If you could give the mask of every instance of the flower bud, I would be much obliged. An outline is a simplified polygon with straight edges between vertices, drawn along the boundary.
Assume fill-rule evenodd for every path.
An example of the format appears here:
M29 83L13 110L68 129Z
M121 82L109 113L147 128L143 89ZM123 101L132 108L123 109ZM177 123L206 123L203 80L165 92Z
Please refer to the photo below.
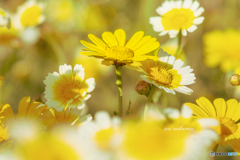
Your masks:
M151 89L151 85L148 83L144 81L139 81L138 84L137 84L135 89L137 93L141 95L145 95L148 96L148 93L149 95Z
M234 86L236 86L240 85L240 75L236 74L233 74L230 79L230 83Z

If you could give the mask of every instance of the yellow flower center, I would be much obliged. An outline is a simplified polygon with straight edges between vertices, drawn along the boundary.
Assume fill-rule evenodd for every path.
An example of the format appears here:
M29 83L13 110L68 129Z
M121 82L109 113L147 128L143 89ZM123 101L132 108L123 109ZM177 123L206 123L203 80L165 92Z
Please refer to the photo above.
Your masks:
M31 7L26 9L23 13L20 20L22 25L26 27L27 26L34 26L38 24L39 23L39 19L41 15L41 8L39 8L39 7L35 5Z
M182 30L187 29L192 26L193 22L193 21L195 18L194 13L193 11L189 9L181 8L180 9L174 8L163 15L161 19L162 24L164 28L164 30L178 30L178 32L181 28Z
M162 84L167 85L172 83L173 77L171 73L169 73L167 68L158 66L159 67L156 67L150 68L149 74L153 77L153 79Z
M69 100L72 99L79 94L79 90L80 90L79 86L75 86L74 84L67 84L62 90L62 96Z
M103 129L97 132L94 138L94 139L98 146L104 149L106 149L107 148L114 133L114 131L112 127L111 127L107 129Z
M231 119L229 118L219 118L218 121L219 119L221 129L218 132L223 135L228 135L232 134L236 132L238 128L237 124Z
M114 47L107 48L106 51L105 56L108 58L112 58L120 61L129 60L133 57L134 57L134 52L130 49L126 47L122 46L112 46Z

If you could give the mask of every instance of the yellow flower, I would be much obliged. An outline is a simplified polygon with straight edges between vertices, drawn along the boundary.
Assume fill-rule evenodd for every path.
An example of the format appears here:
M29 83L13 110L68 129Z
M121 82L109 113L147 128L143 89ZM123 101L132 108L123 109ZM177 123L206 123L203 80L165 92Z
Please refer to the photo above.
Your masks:
M0 27L7 27L9 30L11 27L11 20L9 14L5 12L1 7L0 10Z
M224 72L228 72L233 70L240 66L240 58L239 54L240 50L240 31L232 29L228 29L223 31L217 30L215 30L205 34L203 37L205 64L209 67L216 67L219 65L222 71Z
M190 103L185 103L185 105L189 106L193 111L193 113L196 117L201 118L214 118L218 120L221 126L214 128L216 131L220 136L220 142L218 142L222 145L230 144L236 152L240 152L240 125L239 121L240 117L240 104L237 100L233 99L231 99L225 102L225 100L221 98L215 99L213 103L213 104L207 99L204 97L200 97L200 98L196 100L196 101L198 105L197 105Z
M90 34L88 36L89 38L94 44L89 43L85 41L81 40L81 42L84 46L88 48L89 49L82 49L89 52L80 52L80 54L91 56L104 59L102 62L103 64L108 65L119 64L123 65L127 64L138 65L137 61L142 61L147 59L151 56L145 55L148 53L158 48L160 44L156 40L156 38L151 38L151 36L144 36L144 32L142 31L136 32L128 42L126 44L126 34L124 30L122 29L117 29L114 33L114 34L110 32L103 32L102 37L103 41L94 35Z
M90 114L86 115L85 114L84 112L86 112L84 109L80 110L76 108L70 108L66 107L63 111L58 111L52 108L48 109L47 110L43 112L43 123L47 126L49 127L55 124L62 124L73 125L77 125L77 126L85 124L92 120L92 116Z
M14 115L13 111L10 105L6 103L3 103L0 107L0 115L1 125L5 127L12 121L16 119L17 120L27 120L35 123L40 122L40 121L42 117L41 113L48 107L40 102L35 102L37 101L30 102L30 97L23 97L19 104L18 110L18 114Z
M69 108L76 108L81 109L85 107L85 105L84 101L90 98L92 96L89 94L95 87L95 82L94 78L90 78L86 80L84 80L85 73L84 72L84 68L80 65L76 64L73 70L71 65L67 65L65 64L59 66L59 73L55 72L53 73L49 73L44 82L46 84L45 93L45 97L47 100L46 105L47 103L48 107L52 107L58 111L62 111L68 105Z
M53 159L64 160L68 159L75 160L81 160L80 156L74 148L66 142L58 137L53 136L55 135L47 134L43 134L39 136L30 141L25 141L21 143L17 143L14 150L16 156L19 158L26 160L53 160ZM41 153L41 154L38 153L42 152Z
M218 140L217 134L212 130L208 128L206 124L210 126L214 126L218 124L216 120L204 120L205 128L198 129L201 124L196 119L192 118L192 112L188 107L184 106L181 113L175 109L167 108L164 112L166 114L159 115L158 113L150 113L155 116L155 120L153 119L147 122L130 123L125 126L125 131L122 148L123 152L122 154L130 159L135 160L157 160L164 159L191 160L194 155L196 160L200 160L205 159L209 156L207 152L214 142ZM189 150L194 151L189 153ZM159 119L157 120L157 114Z
M197 28L196 24L197 25L202 23L204 19L204 17L199 17L204 11L204 10L201 6L199 9L199 2L196 0L194 2L191 0L184 0L170 1L166 0L162 5L156 9L157 13L160 14L160 17L152 17L150 18L150 22L153 26L154 31L159 32L160 32L160 36L164 35L168 33L171 38L177 37L176 36L181 29L182 31L182 35L185 36L187 35L187 31L190 32L194 32Z
M18 7L18 9L15 17L13 18L16 20L17 24L16 24L19 28L26 27L33 27L40 24L45 20L45 16L42 15L43 10L44 6L44 4L39 2L39 3L34 0L29 0L25 2L25 3Z
M182 67L183 63L180 59L176 60L174 56L171 56L161 50L160 49L160 53L164 56L162 57L161 57L156 60L146 60L140 63L143 65L137 68L139 68L141 72L145 73L145 75L141 75L141 78L145 81L154 85L158 88L160 89L164 89L167 93L170 93L175 94L175 91L190 95L193 91L189 88L184 85L189 85L194 83L196 78L195 77L194 73L190 73L194 70L189 67L191 66Z

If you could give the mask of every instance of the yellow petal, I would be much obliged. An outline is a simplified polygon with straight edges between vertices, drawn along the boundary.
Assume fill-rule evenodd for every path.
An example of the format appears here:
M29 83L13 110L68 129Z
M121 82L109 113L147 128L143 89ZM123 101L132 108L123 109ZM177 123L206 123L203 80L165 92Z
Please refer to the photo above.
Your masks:
M142 55L150 52L156 49L160 46L159 42L156 41L156 38L151 38L149 41L144 44L134 52L136 55Z
M216 110L212 104L208 99L204 97L200 97L200 98L196 100L196 101L199 106L200 107L212 118L216 117Z
M92 50L93 51L95 51L99 53L104 54L104 50L102 48L92 44L82 40L80 42L86 47Z
M103 58L105 56L103 54L96 52L78 52L81 54L86 56L90 56L99 58Z
M240 103L238 103L236 107L237 108L234 115L231 117L234 122L235 120L235 122L239 120L240 118Z
M136 32L131 38L126 45L126 48L127 46L130 50L131 49L140 42L140 41L144 35L144 32L142 31L138 31L140 32Z
M151 36L144 36L140 41L140 42L133 47L132 48L133 51L137 50L137 49L146 43L151 39Z
M126 38L126 34L124 30L122 29L117 29L114 33L114 35L116 38L119 44L119 46L124 46L125 44Z
M217 98L219 99L215 99L214 102L213 102L217 112L217 116L220 117L225 117L226 113L226 110L227 108L225 100L221 98Z
M0 114L1 120L3 117L4 120L8 120L14 118L14 114L10 105L5 103L3 103L0 107Z
M238 106L238 101L235 99L231 99L226 102L227 104L227 108L226 117L232 119L232 118L236 112L238 108L237 104ZM239 117L240 119L240 116Z
M113 65L114 62L111 60L104 60L100 63L107 66Z
M112 34L114 33L109 32L105 32L102 34L102 38L107 45L111 47L114 46L118 46L119 44L114 35Z
M231 145L235 152L240 152L240 139L232 139L234 140L230 140L227 142Z
M193 114L200 118L208 118L211 116L206 112L204 112L206 111L202 108L192 103L186 103L183 105L185 105L191 108L193 112Z
M99 47L100 47L104 49L105 49L107 45L99 38L92 34L88 34L89 39Z
M18 109L18 116L25 117L27 114L29 107L30 101L30 97L26 97L22 98L22 100L20 102Z

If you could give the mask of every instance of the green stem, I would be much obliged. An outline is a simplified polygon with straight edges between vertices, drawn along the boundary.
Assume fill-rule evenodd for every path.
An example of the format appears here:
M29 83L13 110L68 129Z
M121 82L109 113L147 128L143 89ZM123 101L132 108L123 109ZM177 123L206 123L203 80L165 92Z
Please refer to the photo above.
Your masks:
M157 88L153 85L152 84L151 90L148 96L147 103L151 102L152 100L153 95L156 89Z
M122 66L120 65L115 65L116 70L116 74L117 78L116 83L118 89L119 99L119 116L121 117L123 116L123 112L122 97Z
M181 28L178 34L178 44L177 49L175 55L176 59L179 58L180 58L182 49L181 50L182 46L181 48L182 42L182 31Z

